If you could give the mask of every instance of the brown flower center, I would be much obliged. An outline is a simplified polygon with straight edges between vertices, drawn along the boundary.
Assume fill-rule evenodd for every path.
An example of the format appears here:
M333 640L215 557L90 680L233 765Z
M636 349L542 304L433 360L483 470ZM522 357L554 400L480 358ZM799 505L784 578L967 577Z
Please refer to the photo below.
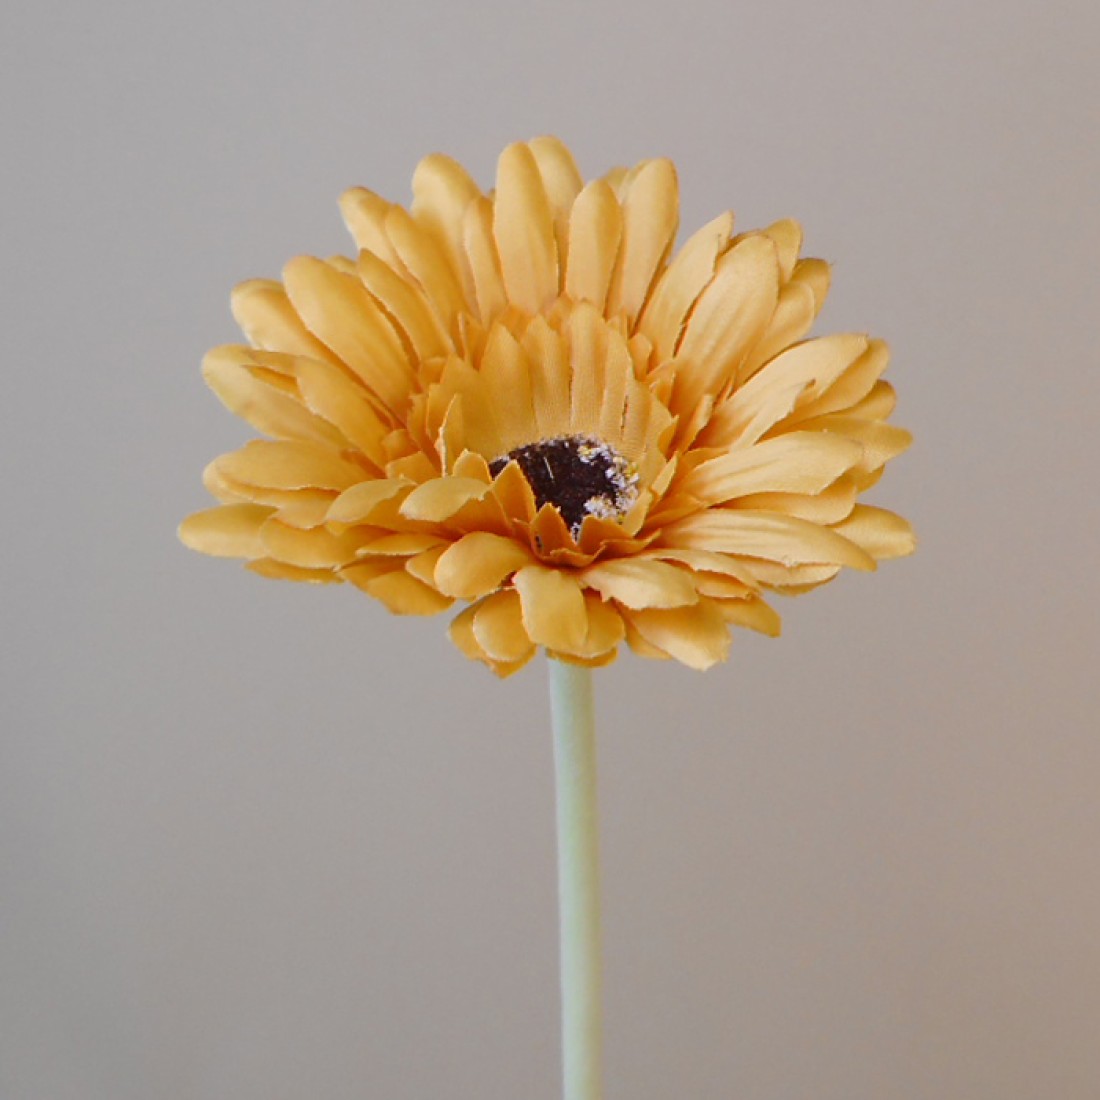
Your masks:
M488 464L494 478L512 461L517 463L530 485L538 507L549 504L557 508L575 538L578 534L584 519L590 515L614 520L622 518L638 499L638 478L631 465L623 456L601 440L590 436L565 436L545 440L517 448Z

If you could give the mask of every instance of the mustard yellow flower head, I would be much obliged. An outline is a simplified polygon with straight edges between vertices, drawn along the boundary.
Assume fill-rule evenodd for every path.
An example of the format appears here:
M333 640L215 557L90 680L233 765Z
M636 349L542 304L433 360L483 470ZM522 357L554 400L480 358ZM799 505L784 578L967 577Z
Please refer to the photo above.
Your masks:
M830 269L822 260L800 258L801 230L792 220L733 236L733 215L724 213L689 237L677 253L678 191L674 165L658 158L585 184L567 148L546 137L508 147L499 159L495 189L486 195L454 160L433 154L417 166L409 211L357 187L340 202L358 256L293 259L279 281L251 280L235 288L232 308L249 344L216 348L204 360L204 377L223 402L265 436L211 462L204 483L221 505L191 516L180 526L183 542L201 552L246 559L249 569L271 578L354 585L399 614L431 615L461 604L449 631L459 650L507 676L543 648L554 657L591 666L608 663L624 641L639 654L705 668L727 657L731 625L778 635L779 619L764 594L805 592L848 568L872 570L878 560L912 552L909 524L891 512L856 502L911 437L887 422L895 402L884 343L857 333L805 339L827 293Z

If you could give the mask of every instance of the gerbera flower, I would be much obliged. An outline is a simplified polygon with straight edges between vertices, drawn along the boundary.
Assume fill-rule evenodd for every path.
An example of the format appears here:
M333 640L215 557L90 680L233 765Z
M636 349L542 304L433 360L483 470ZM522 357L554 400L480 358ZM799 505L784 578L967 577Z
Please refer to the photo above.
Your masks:
M793 220L735 236L729 212L696 231L677 253L678 180L669 160L651 160L585 184L568 150L553 137L507 147L499 161L495 191L485 194L453 159L431 155L416 168L410 211L357 187L340 203L359 255L291 260L280 281L254 280L235 288L232 309L250 344L217 348L204 361L204 377L224 403L266 436L212 462L204 480L221 505L183 521L182 541L205 553L243 558L264 577L353 584L399 614L434 614L463 603L449 630L459 650L507 676L543 648L556 658L587 665L607 664L624 641L638 653L705 668L726 657L732 625L778 635L779 619L764 594L804 592L833 578L844 567L865 570L914 548L910 526L894 513L856 502L911 437L886 421L894 406L885 343L857 333L804 339L825 299L830 269L819 259L799 259L802 233Z

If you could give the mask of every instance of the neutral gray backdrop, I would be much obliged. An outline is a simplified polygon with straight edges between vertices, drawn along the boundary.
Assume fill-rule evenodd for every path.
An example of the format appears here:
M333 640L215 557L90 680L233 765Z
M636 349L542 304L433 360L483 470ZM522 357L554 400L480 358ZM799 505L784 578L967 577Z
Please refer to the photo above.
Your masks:
M917 439L874 496L913 518L922 540L918 556L785 604L782 641L739 635L729 664L704 675L626 657L598 678L607 953L609 1100L1092 1100L1100 1094L1100 740L1098 732L1100 389L1097 379L1098 20L1093 2L556 3L183 2L7 2L0 19L3 233L3 663L0 789L0 1095L6 1100L518 1100L554 1100L558 1087L552 772L542 663L502 685L450 649L442 620L397 620L357 593L269 583L178 546L174 525L204 502L201 466L250 435L202 386L197 364L207 346L236 339L226 300L235 281L275 273L290 255L346 250L334 200L357 182L404 201L416 159L435 149L456 155L486 184L505 142L551 131L565 138L589 175L651 155L672 155L680 168L686 229L732 206L744 228L792 214L805 222L808 252L835 260L835 288L818 331L869 330L892 341L899 413Z

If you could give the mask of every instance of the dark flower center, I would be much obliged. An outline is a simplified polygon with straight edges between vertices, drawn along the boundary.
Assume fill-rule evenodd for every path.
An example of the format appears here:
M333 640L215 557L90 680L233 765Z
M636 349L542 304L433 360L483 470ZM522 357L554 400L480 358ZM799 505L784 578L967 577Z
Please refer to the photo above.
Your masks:
M557 508L574 537L578 536L584 518L590 515L614 520L622 517L638 499L637 476L625 458L601 440L590 436L565 436L545 440L520 447L489 463L489 469L495 478L512 461L517 463L531 487L538 507L549 504Z

